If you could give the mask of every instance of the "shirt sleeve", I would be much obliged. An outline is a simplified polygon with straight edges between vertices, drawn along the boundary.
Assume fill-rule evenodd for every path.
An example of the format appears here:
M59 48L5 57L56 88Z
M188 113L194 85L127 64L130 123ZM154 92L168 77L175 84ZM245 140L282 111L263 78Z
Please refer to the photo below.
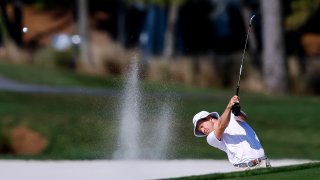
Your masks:
M210 133L207 137L207 143L212 146L226 152L226 147L222 139L219 141L216 137L214 133L214 131Z

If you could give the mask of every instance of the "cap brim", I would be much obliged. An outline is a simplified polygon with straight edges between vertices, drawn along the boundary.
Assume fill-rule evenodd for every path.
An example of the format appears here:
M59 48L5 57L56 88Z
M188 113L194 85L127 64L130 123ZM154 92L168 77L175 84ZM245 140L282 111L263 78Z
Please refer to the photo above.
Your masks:
M194 128L194 135L197 137L205 137L206 135L199 131Z

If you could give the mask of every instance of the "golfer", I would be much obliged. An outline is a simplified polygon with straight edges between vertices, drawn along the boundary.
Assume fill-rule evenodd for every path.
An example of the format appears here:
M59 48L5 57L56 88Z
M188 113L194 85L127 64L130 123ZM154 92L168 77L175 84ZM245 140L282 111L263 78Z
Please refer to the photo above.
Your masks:
M210 113L206 111L202 111L196 114L193 119L194 128L194 132L195 136L200 137L207 136L207 140L208 144L225 152L226 152L229 160L233 165L233 166L239 170L243 170L259 168L264 167L270 167L270 164L267 158L260 142L256 134L246 121L247 117L245 113L242 110L237 117L230 111L235 103L239 103L240 105L240 100L238 96L233 96L230 100L225 110L221 116L221 118L217 112Z

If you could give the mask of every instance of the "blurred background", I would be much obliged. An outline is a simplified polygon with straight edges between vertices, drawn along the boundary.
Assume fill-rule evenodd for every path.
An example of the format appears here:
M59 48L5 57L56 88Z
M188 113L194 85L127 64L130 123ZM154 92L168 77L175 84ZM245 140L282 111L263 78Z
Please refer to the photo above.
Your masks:
M169 145L164 156L154 156L147 152L129 158L224 158L223 154L216 153L210 154L212 150L193 136L191 120L195 113L206 108L222 112L230 96L235 93L243 50L251 16L256 15L253 20L241 78L241 95L243 102L253 119L257 119L252 126L261 134L262 143L274 158L305 158L318 159L320 150L318 114L320 87L320 13L319 0L177 0L90 0L0 0L0 9L0 158L71 159L127 158L114 153L119 146L126 146L117 139L122 132L118 130L123 101L120 97L125 89L142 91L142 100L138 98L140 108L146 112L138 118L140 125L151 123L150 127L161 129L165 126L172 129L172 136L166 136ZM168 100L171 114L166 125L155 124L162 116L150 118L159 107L155 105ZM139 65L138 72L141 83L125 87L126 75L130 70L129 65L136 60ZM161 132L150 141L136 137L143 146L127 146L131 148L144 149L151 146L162 136ZM304 140L306 135L309 141Z

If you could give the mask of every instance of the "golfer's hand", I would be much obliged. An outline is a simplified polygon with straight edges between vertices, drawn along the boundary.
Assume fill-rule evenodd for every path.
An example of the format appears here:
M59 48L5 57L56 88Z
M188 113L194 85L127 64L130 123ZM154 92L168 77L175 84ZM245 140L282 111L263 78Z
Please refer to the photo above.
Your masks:
M227 108L231 110L233 105L237 103L241 104L240 103L240 98L239 97L235 95L235 96L232 97L229 102Z

